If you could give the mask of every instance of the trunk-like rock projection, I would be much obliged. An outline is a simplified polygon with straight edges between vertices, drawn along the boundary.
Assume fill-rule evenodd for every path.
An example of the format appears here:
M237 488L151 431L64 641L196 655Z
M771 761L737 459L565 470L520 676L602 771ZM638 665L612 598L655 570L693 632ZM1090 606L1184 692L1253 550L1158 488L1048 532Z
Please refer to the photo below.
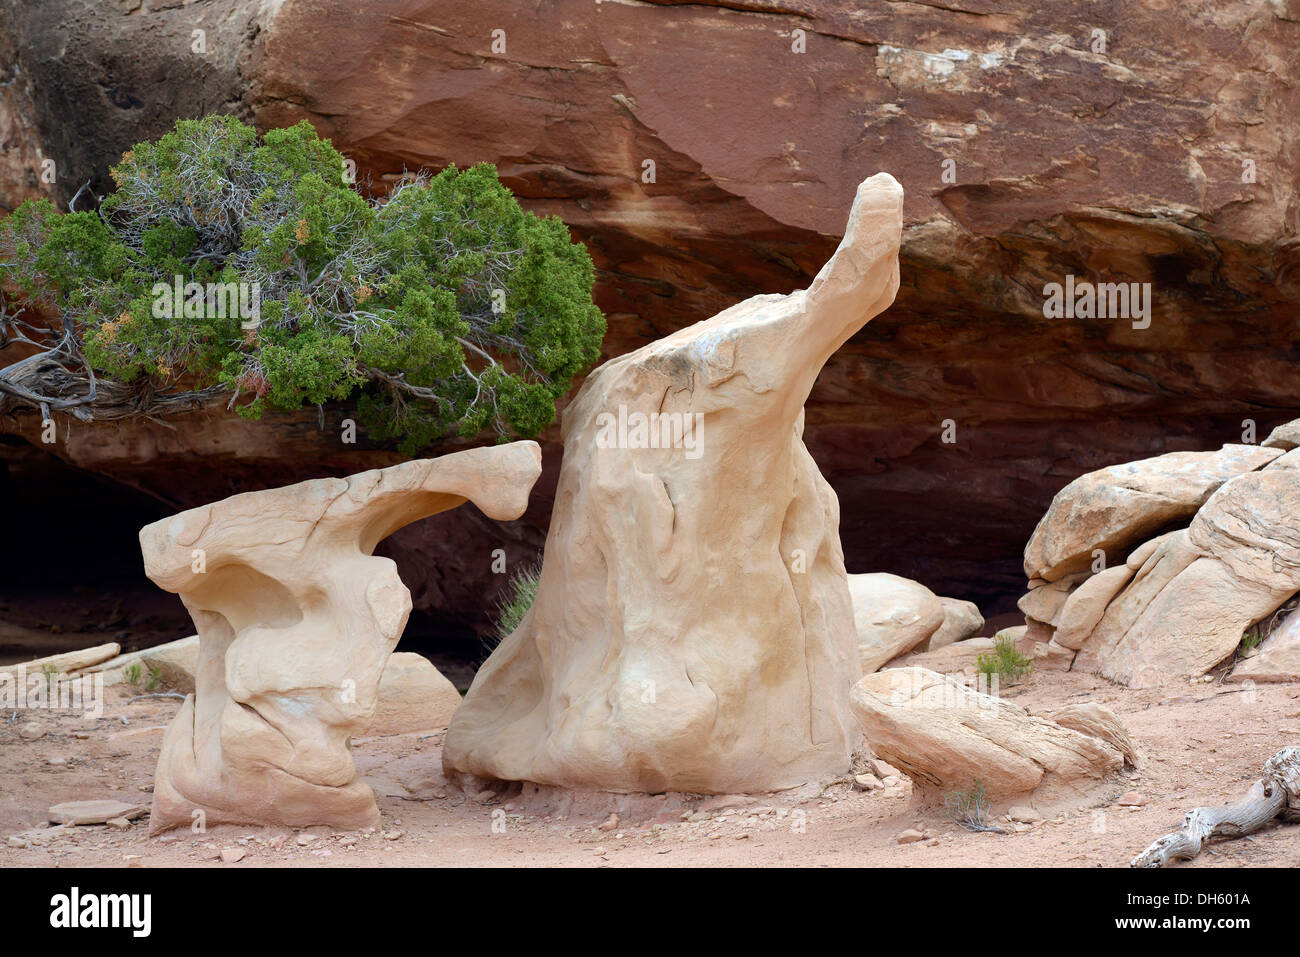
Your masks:
M761 295L597 368L563 416L564 458L537 597L527 617L481 668L445 739L444 767L473 777L625 792L733 792L791 787L846 770L861 735L848 705L848 691L861 673L850 597L838 531L838 501L802 442L803 406L823 364L860 327L891 304L897 290L903 190L887 173L859 185L842 244L808 289L785 295Z

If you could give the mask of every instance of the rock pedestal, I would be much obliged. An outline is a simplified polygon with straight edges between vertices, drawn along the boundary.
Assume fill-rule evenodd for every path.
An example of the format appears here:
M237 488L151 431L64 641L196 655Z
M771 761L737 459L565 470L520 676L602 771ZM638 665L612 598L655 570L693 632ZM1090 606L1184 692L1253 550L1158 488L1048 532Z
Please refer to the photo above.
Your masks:
M450 774L621 792L736 792L784 788L846 769L860 733L848 707L848 691L860 674L851 602L838 534L838 501L802 442L803 405L822 365L856 330L891 303L897 289L902 190L892 177L882 173L860 184L843 242L806 291L753 298L596 369L563 416L564 458L536 601L529 614L480 670L444 739L444 765Z
M160 586L181 596L197 627L200 643L194 691L164 735L156 777L150 829L155 833L190 823L199 811L207 824L222 822L360 827L378 823L374 794L358 775L348 748L348 737L361 734L373 718L384 665L401 635L412 604L391 560L370 554L382 539L407 523L472 501L491 518L505 520L520 516L541 469L538 445L519 441L366 472L343 479L323 479L239 495L148 525L139 533L147 575Z

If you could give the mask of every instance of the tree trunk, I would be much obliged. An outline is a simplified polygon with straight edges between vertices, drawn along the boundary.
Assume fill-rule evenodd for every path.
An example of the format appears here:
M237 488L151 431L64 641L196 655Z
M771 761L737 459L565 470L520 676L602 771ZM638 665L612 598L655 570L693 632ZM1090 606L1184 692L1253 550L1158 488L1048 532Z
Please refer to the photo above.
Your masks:
M1215 837L1235 838L1254 832L1279 815L1286 821L1300 820L1300 747L1289 747L1281 750L1265 763L1261 778L1254 783L1246 797L1239 801L1218 807L1195 808L1187 813L1181 830L1161 837L1131 862L1131 867L1162 867L1174 860L1194 858L1208 839Z

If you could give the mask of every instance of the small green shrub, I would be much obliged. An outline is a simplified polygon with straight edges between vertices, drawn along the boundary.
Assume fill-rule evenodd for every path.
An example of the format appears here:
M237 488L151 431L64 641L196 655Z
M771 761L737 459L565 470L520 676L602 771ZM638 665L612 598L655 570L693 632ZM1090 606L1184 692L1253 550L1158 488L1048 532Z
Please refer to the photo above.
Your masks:
M994 637L994 651L990 654L982 654L978 656L976 665L978 673L990 685L995 674L1000 680L1015 681L1032 671L1033 661L1019 652L1016 646L1014 635L1001 633Z
M134 662L123 668L123 678L128 685L134 689L138 689L142 682L143 678L143 670L141 666L138 662Z
M535 600L540 576L540 565L533 565L515 574L507 586L509 598L500 605L500 611L496 624L498 639L503 639L518 628Z
M990 803L987 799L984 786L977 779L969 789L949 792L944 799L944 811L957 823L968 830L979 832L990 831L1002 833L1002 829L989 823Z
M488 655L503 640L517 629L530 609L536 597L541 567L539 562L517 572L507 582L504 599L500 601L493 635L483 641L485 651Z

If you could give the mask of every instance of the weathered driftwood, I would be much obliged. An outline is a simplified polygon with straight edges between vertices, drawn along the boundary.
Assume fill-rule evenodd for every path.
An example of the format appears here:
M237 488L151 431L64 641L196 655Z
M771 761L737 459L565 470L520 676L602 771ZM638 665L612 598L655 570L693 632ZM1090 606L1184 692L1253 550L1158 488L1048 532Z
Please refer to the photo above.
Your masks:
M1300 747L1287 747L1278 752L1264 764L1261 776L1242 800L1217 807L1194 808L1185 815L1182 829L1159 838L1131 862L1131 867L1162 867L1177 859L1190 859L1199 854L1205 842L1214 837L1236 838L1254 832L1276 817L1289 821L1300 821Z

